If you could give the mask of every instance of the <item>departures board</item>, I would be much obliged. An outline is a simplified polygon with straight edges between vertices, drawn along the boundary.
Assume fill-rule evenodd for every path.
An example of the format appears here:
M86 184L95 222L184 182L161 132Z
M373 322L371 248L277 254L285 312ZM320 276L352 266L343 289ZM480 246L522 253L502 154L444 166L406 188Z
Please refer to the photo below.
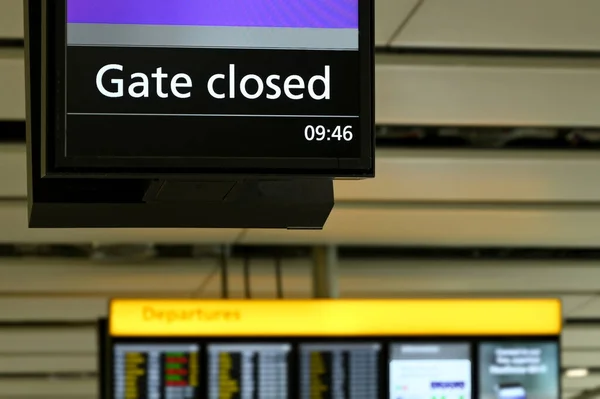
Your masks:
M382 381L385 377L381 372L382 363L382 344L375 342L312 341L304 342L293 340L286 342L280 340L268 342L258 339L253 342L208 342L204 340L193 343L188 339L178 341L161 339L149 341L139 340L115 341L112 346L112 399L285 399L289 398L310 399L375 399L380 397Z
M191 344L189 339L168 341L163 340L114 343L112 351L112 399L472 399L559 399L559 341L550 337L493 337L478 339L466 337L436 341L431 338L395 340L389 338L369 341L345 340L306 340L290 337L288 341L281 340L265 341L258 338L253 342L216 342L201 340Z
M553 301L508 303L501 307L492 302L478 306L477 313L467 307L456 307L455 325L424 319L421 314L431 314L432 308L411 305L402 301L372 302L366 307L344 301L336 303L317 301L306 302L282 301L278 304L261 301L191 301L178 308L176 302L133 302L123 299L116 307L113 302L109 331L106 379L100 383L109 387L108 399L477 399L559 399L560 385L560 306ZM400 323L395 319L382 324L381 316L397 307L405 319ZM481 324L482 318L491 310L499 320ZM510 325L502 314L519 324ZM373 312L360 314L372 306ZM355 308L355 318L348 312ZM301 323L292 322L296 316Z

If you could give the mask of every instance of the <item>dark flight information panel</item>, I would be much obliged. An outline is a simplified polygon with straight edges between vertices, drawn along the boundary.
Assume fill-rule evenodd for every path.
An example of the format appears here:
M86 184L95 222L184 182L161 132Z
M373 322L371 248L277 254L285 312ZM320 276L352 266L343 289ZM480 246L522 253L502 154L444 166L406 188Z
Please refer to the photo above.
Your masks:
M289 397L288 365L291 348L291 344L212 344L208 346L208 355L209 399L285 399Z
M198 169L270 170L284 168L307 170L314 175L344 170L340 175L365 175L373 168L373 67L372 2L360 0L193 0L146 1L139 0L58 0L50 2L48 8L56 42L46 55L49 72L47 94L56 112L48 112L49 146L53 148L55 167L82 170L109 170Z
M199 360L200 346L195 344L115 344L114 349L114 399L196 399L200 398L198 378L199 374Z
M378 368L381 349L381 344L375 343L344 343L336 344L329 343L325 344L300 344L301 380L300 399L371 399L379 397L379 372Z

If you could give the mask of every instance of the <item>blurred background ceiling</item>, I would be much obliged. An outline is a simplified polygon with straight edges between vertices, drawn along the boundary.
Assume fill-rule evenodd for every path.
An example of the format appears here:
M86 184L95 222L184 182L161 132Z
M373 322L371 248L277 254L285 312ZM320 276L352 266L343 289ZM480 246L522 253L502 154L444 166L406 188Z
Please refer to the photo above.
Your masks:
M589 0L376 0L376 119L378 127L377 180L336 183L337 204L325 229L321 232L242 230L68 230L26 229L25 97L22 0L1 0L0 5L0 399L95 399L96 365L95 318L106 314L106 300L112 296L218 297L221 291L218 256L225 244L233 255L229 261L231 296L243 296L243 263L251 257L253 297L274 297L273 267L277 256L283 261L285 297L311 297L311 246L340 246L336 272L340 297L457 296L558 296L564 300L565 320L562 359L564 368L587 368L587 377L563 379L563 398L592 398L600 385L600 235L600 161L596 153L600 139L600 24L600 1Z

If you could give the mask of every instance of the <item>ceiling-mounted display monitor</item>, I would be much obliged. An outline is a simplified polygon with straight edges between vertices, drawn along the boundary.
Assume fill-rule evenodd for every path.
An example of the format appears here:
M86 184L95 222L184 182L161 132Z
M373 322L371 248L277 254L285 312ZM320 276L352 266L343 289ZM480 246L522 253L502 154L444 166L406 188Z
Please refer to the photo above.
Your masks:
M479 345L479 399L560 399L560 387L559 347L556 341L528 341L516 342L485 342Z
M46 173L157 173L195 173L284 174L338 176L371 176L373 172L373 2L369 0L181 0L46 0L47 43L54 45L44 53L48 74L45 80L45 96L48 106L45 116Z

